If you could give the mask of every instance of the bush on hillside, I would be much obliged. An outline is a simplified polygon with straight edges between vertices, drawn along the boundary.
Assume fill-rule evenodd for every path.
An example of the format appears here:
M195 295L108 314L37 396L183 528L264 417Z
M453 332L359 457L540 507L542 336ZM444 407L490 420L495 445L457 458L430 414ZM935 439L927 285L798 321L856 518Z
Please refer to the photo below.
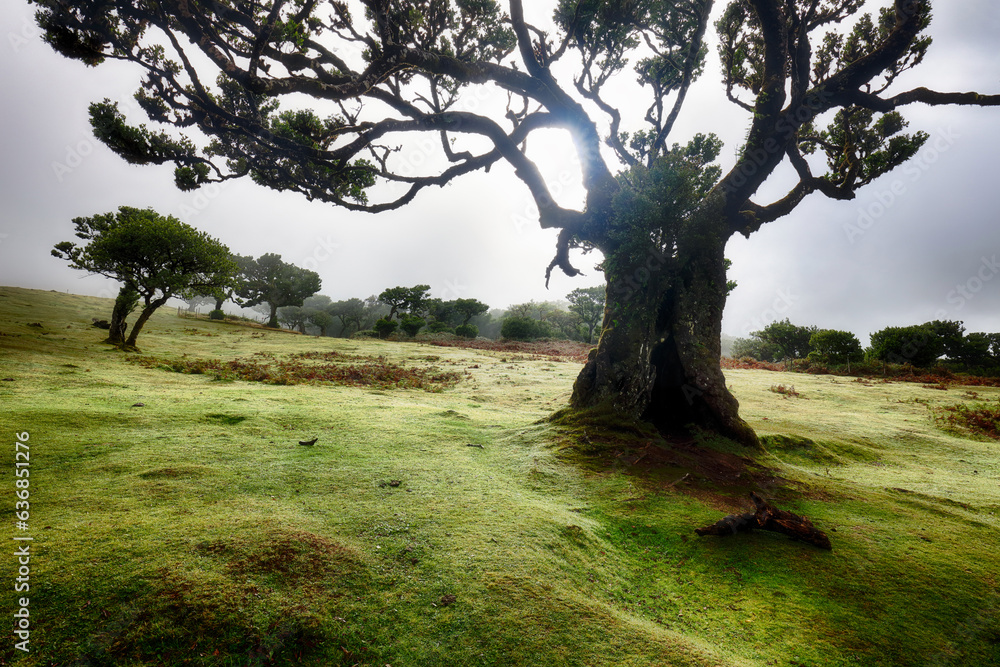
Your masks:
M419 330L425 326L426 322L423 318L410 315L406 315L402 320L399 327L410 337L415 337Z
M863 356L861 344L853 333L847 331L831 330L820 330L813 334L808 342L812 350L808 355L808 360L832 364L843 364L861 360Z
M447 322L436 320L427 327L430 333L455 333L455 330L449 326Z
M379 338L385 338L395 332L399 325L398 321L382 318L375 322L374 329Z
M551 338L553 334L551 327L545 322L527 317L517 316L512 316L504 319L501 329L501 338L510 340L529 341L544 338Z
M479 328L475 325L469 324L467 325L460 325L454 329L454 333L459 336L464 338L473 339L477 338L479 334Z

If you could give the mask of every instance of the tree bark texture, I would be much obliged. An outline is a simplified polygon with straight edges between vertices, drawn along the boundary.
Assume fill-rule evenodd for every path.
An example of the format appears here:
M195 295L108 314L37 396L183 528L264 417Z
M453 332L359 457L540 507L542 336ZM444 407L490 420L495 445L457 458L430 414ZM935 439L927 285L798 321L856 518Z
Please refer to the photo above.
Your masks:
M703 238L689 239L676 251L662 251L653 246L621 267L605 270L608 281L602 336L575 383L571 404L575 408L610 408L625 419L640 419L650 422L666 435L684 432L691 425L720 433L752 448L760 445L755 433L738 415L739 401L728 391L720 365L721 349L721 322L727 291L724 251L725 243Z
M159 307L166 303L169 298L169 294L159 299L147 302L133 326L127 341L125 343L125 348L136 348L136 344L138 336L145 324L155 311Z
M120 347L126 344L127 318L134 310L138 299L138 293L126 287L122 286L116 299L111 319L108 338L104 342Z

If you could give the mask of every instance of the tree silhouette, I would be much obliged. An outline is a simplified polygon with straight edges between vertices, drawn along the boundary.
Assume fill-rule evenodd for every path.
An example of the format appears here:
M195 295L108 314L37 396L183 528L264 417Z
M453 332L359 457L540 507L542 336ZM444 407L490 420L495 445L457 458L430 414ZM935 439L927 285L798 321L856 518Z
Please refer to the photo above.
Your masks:
M580 322L587 330L586 342L592 342L595 330L603 318L605 301L605 289L602 287L578 288L569 293L566 298L570 303L569 310L577 316Z

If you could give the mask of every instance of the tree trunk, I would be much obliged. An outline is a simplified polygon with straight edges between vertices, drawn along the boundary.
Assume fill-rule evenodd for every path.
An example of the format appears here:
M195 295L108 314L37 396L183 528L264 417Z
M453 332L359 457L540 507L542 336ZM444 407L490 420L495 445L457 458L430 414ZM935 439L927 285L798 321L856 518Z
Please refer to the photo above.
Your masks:
M697 237L668 254L654 248L610 270L606 264L608 283L603 329L597 346L575 383L571 407L610 409L624 419L649 421L666 435L687 434L692 426L721 434L748 446L760 446L755 433L738 415L738 402L728 390L720 367L721 345L721 322L727 291L724 255L725 240Z
M136 343L138 335L145 324L152 315L154 311L165 303L169 297L165 296L161 298L147 303L146 304L132 328L131 332L124 346L127 349L136 349Z
M139 294L126 286L122 286L116 298L111 320L108 337L104 342L120 347L125 346L125 336L128 326L126 321L128 316L133 312L138 302Z
M269 302L270 312L268 322L266 326L270 328L279 328L279 324L277 318L277 314L278 305Z

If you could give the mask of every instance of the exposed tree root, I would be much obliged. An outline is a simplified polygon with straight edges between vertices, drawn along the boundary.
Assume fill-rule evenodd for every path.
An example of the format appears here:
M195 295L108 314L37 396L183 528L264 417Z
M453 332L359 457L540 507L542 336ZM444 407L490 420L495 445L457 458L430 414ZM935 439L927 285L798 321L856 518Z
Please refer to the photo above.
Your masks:
M755 512L727 516L712 525L694 530L700 536L710 535L723 536L731 535L741 532L749 532L755 529L766 530L781 533L824 549L831 550L832 546L828 537L822 532L816 529L808 518L799 516L793 513L778 509L751 491L750 496L756 507Z

